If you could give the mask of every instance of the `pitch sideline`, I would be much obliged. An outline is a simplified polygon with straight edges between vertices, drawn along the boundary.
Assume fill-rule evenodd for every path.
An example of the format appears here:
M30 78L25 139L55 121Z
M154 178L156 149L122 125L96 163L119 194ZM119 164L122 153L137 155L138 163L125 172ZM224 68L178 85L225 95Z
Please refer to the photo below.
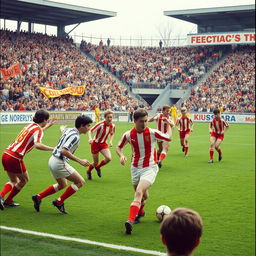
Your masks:
M64 236L47 233L34 231L11 227L4 226L0 226L0 230L1 229L27 234L44 237L51 238L68 241L72 241L80 243L95 245L108 248L120 250L129 251L147 254L150 255L155 255L164 256L167 254L161 252L143 249L133 247L118 245L100 242L88 240L86 239L75 238Z

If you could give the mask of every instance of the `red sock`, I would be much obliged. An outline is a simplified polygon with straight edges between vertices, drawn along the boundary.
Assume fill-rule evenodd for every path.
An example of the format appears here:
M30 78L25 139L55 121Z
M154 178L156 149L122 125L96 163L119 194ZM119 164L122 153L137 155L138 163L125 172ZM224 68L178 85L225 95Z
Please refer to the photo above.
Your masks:
M93 169L94 167L91 163L87 171L87 172L91 172Z
M141 206L139 211L138 214L139 215L144 215L145 211L144 210L145 202L141 202Z
M131 220L129 221L134 222L134 220L136 217L140 209L141 203L137 201L133 201L130 207L130 210L128 220Z
M66 190L60 197L59 199L58 197L57 203L60 205L68 198L73 194L79 189L75 184L73 184L69 186Z
M105 160L102 160L99 165L96 166L96 168L100 168L105 165L106 165L106 164Z
M56 185L52 185L47 188L47 189L42 192L38 194L37 193L37 197L39 200L43 199L43 198L55 193L59 190L59 188L58 184L54 184Z
M221 149L218 149L217 151L220 156L222 153Z
M13 201L13 197L14 197L20 192L21 188L19 186L15 185L12 189L10 193L6 199L5 201L9 203L11 203Z
M163 161L166 156L166 152L164 152L160 154L159 161Z
M210 150L210 160L213 160L214 150Z
M190 147L184 147L185 149L185 154L186 156L188 152L188 148Z
M3 199L5 195L12 190L13 186L14 185L10 182L9 182L5 184L1 192L0 193L0 194Z

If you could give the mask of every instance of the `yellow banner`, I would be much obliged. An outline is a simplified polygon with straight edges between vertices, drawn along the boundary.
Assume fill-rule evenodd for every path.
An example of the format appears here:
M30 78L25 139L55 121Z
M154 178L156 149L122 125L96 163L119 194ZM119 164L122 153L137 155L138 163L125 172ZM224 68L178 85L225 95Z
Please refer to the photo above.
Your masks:
M60 90L56 90L43 87L39 87L40 90L42 94L46 97L51 98L58 97L62 95L68 94L75 95L83 95L85 90L85 85L82 86L70 87L68 87Z

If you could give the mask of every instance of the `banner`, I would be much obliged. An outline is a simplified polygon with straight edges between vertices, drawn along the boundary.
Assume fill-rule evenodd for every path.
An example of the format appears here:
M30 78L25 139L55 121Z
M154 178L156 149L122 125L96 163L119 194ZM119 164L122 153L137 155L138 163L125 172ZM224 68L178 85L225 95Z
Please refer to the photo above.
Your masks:
M222 113L221 116L223 119L229 123L246 123L255 124L256 119L254 114L234 114ZM214 115L209 113L191 113L190 118L195 122L206 122L208 123L213 119Z
M35 114L35 111L10 111L6 112L2 111L1 113L0 111L0 123L1 125L6 124L24 124L31 123L33 122L33 118ZM49 111L50 116L50 120L52 118L56 118L58 122L63 123L67 123L72 122L73 124L77 117L78 116L83 114L89 116L94 122L95 120L95 113L92 111ZM128 112L114 112L113 122L128 122ZM101 120L104 120L104 113L101 113Z
M83 95L85 90L85 85L82 86L70 87L69 87L59 90L50 89L45 87L39 87L39 88L41 92L45 97L50 98L58 97L62 95L68 94L75 95Z
M3 79L7 79L13 77L22 73L21 69L20 68L19 63L17 63L11 66L7 69L0 69L1 73L2 80Z
M188 34L187 37L187 45L191 46L194 45L213 45L242 44L255 44L256 38L255 30L254 32L240 32L220 33L216 33L210 34L212 33L202 34Z

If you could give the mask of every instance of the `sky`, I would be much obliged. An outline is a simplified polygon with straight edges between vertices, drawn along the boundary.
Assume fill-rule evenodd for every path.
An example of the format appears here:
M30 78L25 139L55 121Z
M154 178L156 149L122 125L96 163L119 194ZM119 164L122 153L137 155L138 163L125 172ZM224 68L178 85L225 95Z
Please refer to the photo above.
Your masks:
M126 45L134 43L145 45L155 44L158 43L161 37L159 32L163 32L170 28L172 32L171 38L180 38L180 40L185 39L187 34L197 32L197 28L195 24L168 17L163 15L163 11L204 8L214 7L233 6L249 4L254 4L254 1L250 0L172 0L130 0L126 1L122 0L53 0L56 2L64 3L105 10L117 12L117 16L112 18L102 19L97 21L93 21L81 24L71 33L72 37L77 41L81 41L82 37L87 41L91 41L96 44L101 38L106 42L106 38L110 37L112 43ZM47 33L56 33L56 28L47 25ZM43 25L35 25L35 30L42 32L44 32L45 29ZM66 32L69 32L74 26L66 26ZM22 29L27 29L27 24L22 24ZM13 22L8 22L9 26L14 27ZM92 37L96 37L98 39L92 39ZM3 23L1 20L1 28Z

